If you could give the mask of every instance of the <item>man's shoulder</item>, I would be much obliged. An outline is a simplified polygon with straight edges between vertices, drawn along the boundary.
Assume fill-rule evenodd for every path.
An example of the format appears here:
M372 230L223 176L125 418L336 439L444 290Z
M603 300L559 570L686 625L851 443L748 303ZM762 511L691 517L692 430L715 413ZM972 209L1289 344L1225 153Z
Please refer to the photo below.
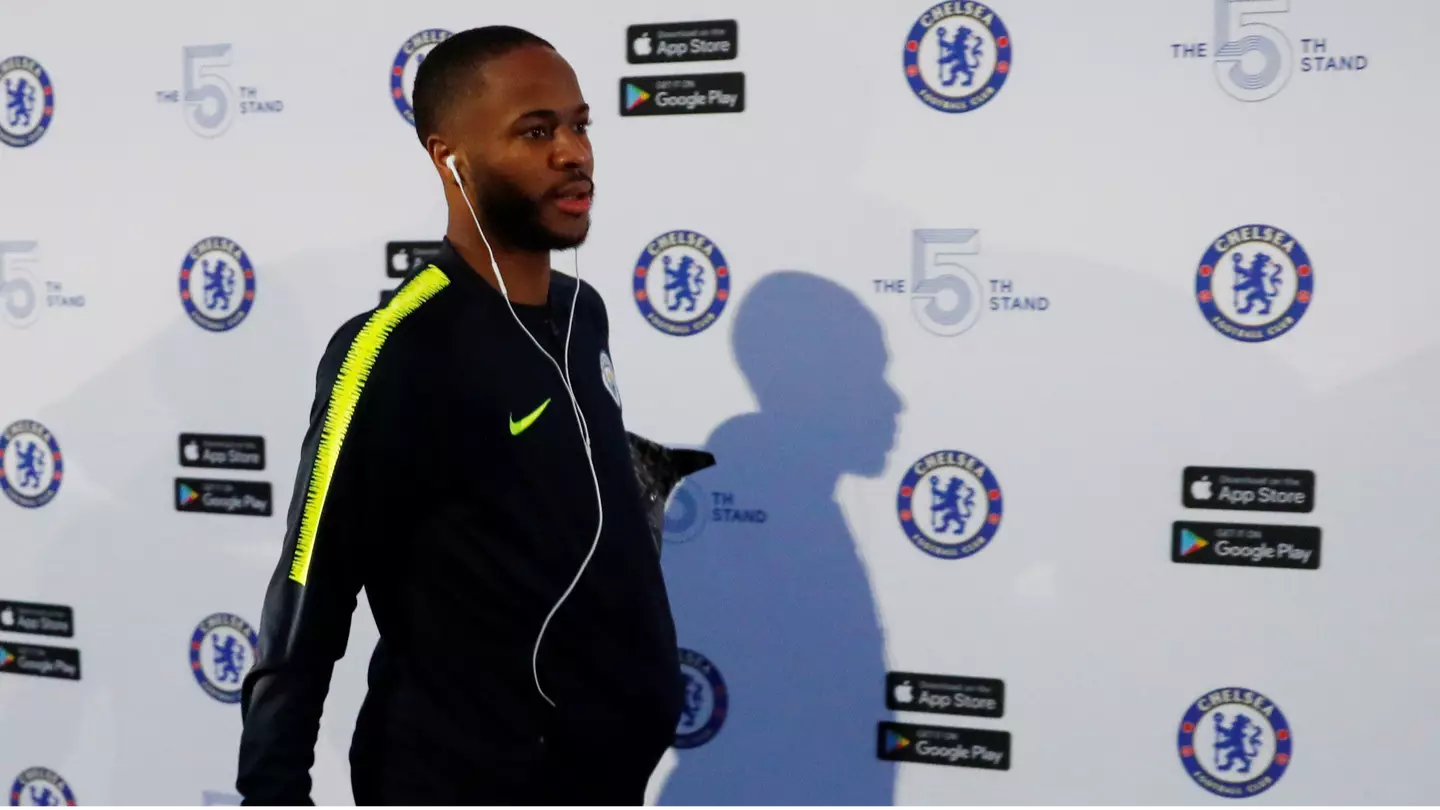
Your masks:
M578 283L579 289L577 308L579 313L589 313L608 323L608 316L605 303L598 290L588 282L557 270L552 270L552 294L558 295L567 301L574 295Z
M321 357L317 371L317 383L323 386L334 382L346 358L375 310L354 314L335 329L328 340Z
M422 302L394 296L386 303L349 317L333 331L324 351L320 365L320 380L333 382L346 364L371 370L383 361L386 366L408 367L434 342L425 338L439 321L436 314L445 307L444 297L433 294Z

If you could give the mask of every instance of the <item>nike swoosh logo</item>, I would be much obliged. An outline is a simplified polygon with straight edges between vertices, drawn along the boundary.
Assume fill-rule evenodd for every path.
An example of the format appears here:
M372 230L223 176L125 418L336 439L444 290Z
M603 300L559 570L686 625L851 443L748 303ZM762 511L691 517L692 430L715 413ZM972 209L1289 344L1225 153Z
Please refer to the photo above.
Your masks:
M540 406L517 422L511 415L509 421L509 428L512 436L517 436L529 428L541 415L548 406L551 400L547 399Z

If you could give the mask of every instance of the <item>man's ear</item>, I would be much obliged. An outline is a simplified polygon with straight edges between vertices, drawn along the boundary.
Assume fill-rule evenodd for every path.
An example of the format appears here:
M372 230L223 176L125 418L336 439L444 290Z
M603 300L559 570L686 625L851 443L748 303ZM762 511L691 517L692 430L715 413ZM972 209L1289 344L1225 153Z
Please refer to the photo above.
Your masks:
M442 177L447 183L452 181L458 184L463 167L455 153L438 135L431 135L427 140L426 147L433 163Z

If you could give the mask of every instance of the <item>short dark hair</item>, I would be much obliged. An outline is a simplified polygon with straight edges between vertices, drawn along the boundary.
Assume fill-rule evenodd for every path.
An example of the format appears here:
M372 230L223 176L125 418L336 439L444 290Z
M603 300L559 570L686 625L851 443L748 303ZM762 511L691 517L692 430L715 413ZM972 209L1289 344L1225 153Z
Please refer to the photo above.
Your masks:
M455 101L475 92L480 81L479 72L488 61L523 46L538 46L555 49L548 41L526 30L506 25L492 25L465 30L452 35L434 47L418 67L412 95L412 104L417 134L422 144L435 132Z

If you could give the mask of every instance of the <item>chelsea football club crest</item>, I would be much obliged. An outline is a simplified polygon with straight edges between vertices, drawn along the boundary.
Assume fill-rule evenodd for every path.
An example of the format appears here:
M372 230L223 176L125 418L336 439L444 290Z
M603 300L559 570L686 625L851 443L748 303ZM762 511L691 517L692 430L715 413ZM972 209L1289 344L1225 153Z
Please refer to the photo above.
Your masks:
M390 82L392 99L400 115L411 125L415 124L414 110L412 104L415 76L419 66L434 47L452 35L450 31L438 28L425 30L412 35L398 51L392 64Z
M224 237L215 236L201 240L189 250L182 265L179 278L179 294L186 312L195 323L208 331L217 332L228 331L243 322L252 309L256 291L255 271L247 254L236 242Z
M707 743L722 729L728 709L728 695L725 683L718 669L704 656L697 652L682 648L679 652L680 669L684 680L684 698L680 720L677 726L674 747L678 749L696 748Z
M700 333L713 324L725 309L730 290L730 270L724 255L716 244L703 235L692 231L677 230L665 233L649 243L639 256L634 274L633 293L642 316L657 330L675 336L688 336Z
M1196 276L1196 298L1202 313L1213 328L1225 336L1244 342L1268 341L1291 331L1304 315L1313 297L1314 271L1306 251L1294 237L1271 225L1253 224L1234 228L1214 240L1203 255Z
M918 548L934 556L946 559L958 559L971 556L987 547L994 538L1001 522L1003 499L999 482L991 469L975 456L957 450L945 450L926 455L908 469L900 484L897 500L898 517L908 539Z
M1256 795L1274 786L1286 770L1292 756L1293 738L1288 721L1275 703L1259 692L1238 687L1231 687L1211 691L1192 703L1182 719L1178 737L1179 754L1186 771L1200 786L1217 795L1228 798L1244 798Z
M10 424L0 436L0 488L11 501L25 508L37 508L48 504L57 494L63 480L64 466L59 445L53 434L41 423L31 420L21 420Z
M57 773L49 768L39 767L31 767L19 774L12 784L9 799L9 806L33 805L38 806L74 806L78 803L70 785Z
M688 477L681 480L677 486L671 491L664 515L663 538L667 543L687 543L697 538L703 531L707 522L707 506L710 500L709 494Z
M48 74L39 62L26 56L13 56L0 61L0 85L3 89L5 105L0 112L0 143L17 148L30 146L42 138L48 130L52 121L55 103L53 84Z
M933 5L918 18L907 37L903 53L903 65L908 82L915 95L932 108L946 113L961 113L975 110L988 102L1001 90L1011 70L1012 45L1008 30L994 10L979 2L957 0Z
M239 703L244 677L254 665L258 647L258 637L256 631L240 617L229 613L215 613L202 620L192 634L189 656L191 669L198 684L211 698L223 703Z
M614 366L608 351L602 349L600 353L600 366L603 383L618 407L622 407Z

